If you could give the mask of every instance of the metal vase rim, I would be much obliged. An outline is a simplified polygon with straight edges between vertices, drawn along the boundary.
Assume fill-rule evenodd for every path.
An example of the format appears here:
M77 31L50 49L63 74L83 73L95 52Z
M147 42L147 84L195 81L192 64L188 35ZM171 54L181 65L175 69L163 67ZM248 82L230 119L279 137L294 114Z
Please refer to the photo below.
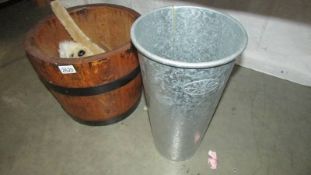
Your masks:
M139 51L148 58L159 63L170 66L182 68L208 68L223 65L230 62L235 60L235 58L239 56L245 49L247 45L248 41L248 36L246 31L240 22L228 14L226 14L210 8L198 6L166 6L168 7L159 8L150 12L147 13L139 17L132 25L130 33L132 42ZM153 15L151 14L156 13L159 11L167 9L179 9L181 8L191 8L205 10L210 11L223 16L234 22L235 24L239 26L239 28L243 34L243 40L240 44L240 47L232 54L226 57L217 59L212 61L202 62L196 62L194 63L181 61L171 60L154 54L146 49L137 41L137 37L135 34L136 27L139 22L146 16Z

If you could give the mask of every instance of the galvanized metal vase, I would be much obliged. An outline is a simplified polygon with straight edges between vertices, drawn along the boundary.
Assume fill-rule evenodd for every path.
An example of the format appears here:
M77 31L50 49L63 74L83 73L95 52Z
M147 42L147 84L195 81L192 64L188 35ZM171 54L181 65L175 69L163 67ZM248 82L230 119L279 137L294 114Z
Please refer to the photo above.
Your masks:
M242 25L236 20L229 16L209 8L188 6L172 6L155 10L138 18L131 28L131 38L133 43L139 51L139 58L143 79L145 94L150 122L155 144L160 153L169 159L178 161L190 158L198 147L204 135L211 120L233 67L235 59L243 52L247 44L247 35Z

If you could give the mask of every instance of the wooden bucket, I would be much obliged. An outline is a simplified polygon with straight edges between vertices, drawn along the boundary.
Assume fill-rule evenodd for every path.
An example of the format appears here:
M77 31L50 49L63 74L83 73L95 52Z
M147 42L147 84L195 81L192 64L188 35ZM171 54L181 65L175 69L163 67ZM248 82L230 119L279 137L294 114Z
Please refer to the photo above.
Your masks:
M130 29L132 24L139 15L138 13L130 9L121 6L104 4L95 4L76 7L69 10L71 16L78 25L91 40L99 45L108 47L112 50L105 53L83 58L59 58L58 53L58 46L60 41L72 39L55 16L51 16L41 21L33 28L27 34L24 44L26 54L33 67L42 81L68 114L74 119L81 123L89 125L105 125L117 122L123 119L131 113L137 106L141 97L142 87L139 65L136 50L130 42Z

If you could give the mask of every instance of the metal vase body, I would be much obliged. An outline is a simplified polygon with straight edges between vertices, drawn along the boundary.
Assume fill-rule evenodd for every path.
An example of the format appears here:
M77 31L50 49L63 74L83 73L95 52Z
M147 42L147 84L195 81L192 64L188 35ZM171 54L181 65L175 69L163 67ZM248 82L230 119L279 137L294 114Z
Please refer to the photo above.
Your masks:
M131 31L131 37L133 43L139 51L139 60L142 74L148 113L155 145L161 154L169 159L178 161L190 158L195 152L205 134L222 94L227 81L234 65L235 58L239 56L245 48L247 43L247 36L245 31L241 25L236 20L229 16L208 8L188 6L173 6L156 10L140 17L133 25Z

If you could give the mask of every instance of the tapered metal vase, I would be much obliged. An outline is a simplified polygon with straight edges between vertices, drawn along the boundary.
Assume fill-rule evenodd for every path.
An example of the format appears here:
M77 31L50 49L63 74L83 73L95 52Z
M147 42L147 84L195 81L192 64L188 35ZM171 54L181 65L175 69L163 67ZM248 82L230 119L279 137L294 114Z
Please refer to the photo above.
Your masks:
M179 161L188 159L194 154L206 132L231 72L236 58L243 52L247 44L247 35L242 25L236 20L230 16L208 8L188 6L173 6L158 9L142 16L134 23L131 29L131 37L132 41L139 53L139 58L143 79L146 100L148 108L148 113L155 145L161 154L169 159Z

